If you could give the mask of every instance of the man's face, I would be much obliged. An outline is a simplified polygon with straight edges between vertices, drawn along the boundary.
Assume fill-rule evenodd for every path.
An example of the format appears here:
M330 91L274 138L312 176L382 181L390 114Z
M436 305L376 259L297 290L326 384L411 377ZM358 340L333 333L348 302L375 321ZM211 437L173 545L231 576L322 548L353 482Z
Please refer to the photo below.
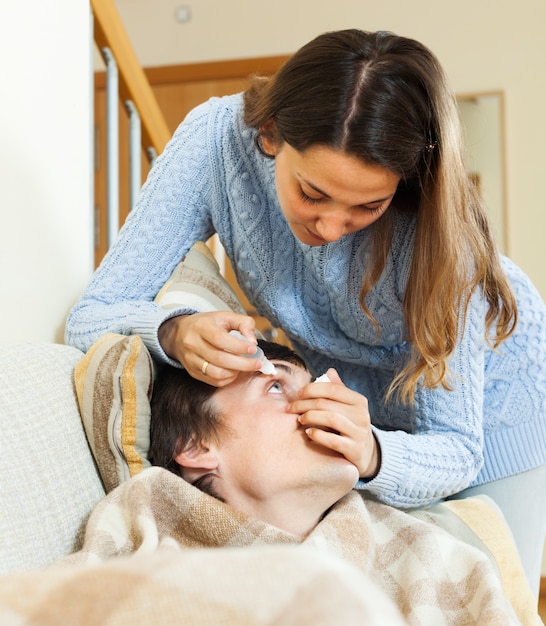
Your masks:
M218 446L219 463L216 474L215 487L219 495L231 506L249 514L275 523L270 514L273 509L281 514L285 506L303 507L309 500L314 501L323 512L352 488L358 479L358 469L340 455L311 442L298 420L298 415L286 411L287 402L296 397L298 390L312 380L310 374L300 367L287 362L274 360L278 376L266 376L259 372L239 375L235 382L215 392L212 401L222 414L222 422L227 427Z

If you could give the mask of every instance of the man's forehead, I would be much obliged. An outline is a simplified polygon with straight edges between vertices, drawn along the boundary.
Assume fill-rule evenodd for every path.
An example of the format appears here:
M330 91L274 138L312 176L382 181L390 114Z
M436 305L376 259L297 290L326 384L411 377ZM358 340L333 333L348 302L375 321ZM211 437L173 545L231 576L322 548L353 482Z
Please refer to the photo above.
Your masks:
M245 384L249 384L252 381L262 379L269 379L273 380L280 377L285 378L291 378L299 372L301 374L307 374L311 381L311 375L307 371L299 365L286 361L272 359L271 362L275 365L278 375L277 377L270 375L264 374L260 371L257 371L250 374Z

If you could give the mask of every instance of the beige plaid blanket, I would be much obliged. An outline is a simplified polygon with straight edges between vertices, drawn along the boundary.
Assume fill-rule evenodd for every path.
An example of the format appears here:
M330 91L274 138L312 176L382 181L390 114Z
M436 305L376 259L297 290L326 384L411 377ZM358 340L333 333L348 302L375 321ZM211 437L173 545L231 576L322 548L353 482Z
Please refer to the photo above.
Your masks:
M166 470L151 467L112 491L96 508L88 524L83 549L44 571L9 576L0 580L0 624L12 626L91 624L105 626L183 623L204 626L275 624L279 626L366 625L494 626L518 624L540 624L535 603L518 566L511 561L511 545L503 523L495 523L495 515L482 502L467 503L465 515L459 517L453 506L444 508L440 515L422 513L427 521L364 498L354 490L334 506L303 542L287 532L246 516L204 494ZM447 514L452 530L460 524L478 543L489 544L493 532L497 549L489 545L489 554L457 539L437 524ZM473 520L485 520L489 537L480 537L480 529L472 528Z

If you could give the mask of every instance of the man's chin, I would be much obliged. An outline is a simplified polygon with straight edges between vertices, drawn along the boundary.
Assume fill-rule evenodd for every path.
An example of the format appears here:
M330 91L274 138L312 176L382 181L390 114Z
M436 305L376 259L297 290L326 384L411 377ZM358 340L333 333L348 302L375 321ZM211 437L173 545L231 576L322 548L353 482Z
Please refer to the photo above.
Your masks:
M348 460L341 454L337 452L319 445L317 444L313 444L313 449L322 457L324 465L336 470L335 471L340 473L340 475L347 474L353 481L352 485L354 486L359 479L359 472L357 467L352 462Z
M321 482L321 488L335 495L335 501L349 493L355 486L359 478L359 473L357 468L351 463L344 458L340 463L329 463L323 468Z

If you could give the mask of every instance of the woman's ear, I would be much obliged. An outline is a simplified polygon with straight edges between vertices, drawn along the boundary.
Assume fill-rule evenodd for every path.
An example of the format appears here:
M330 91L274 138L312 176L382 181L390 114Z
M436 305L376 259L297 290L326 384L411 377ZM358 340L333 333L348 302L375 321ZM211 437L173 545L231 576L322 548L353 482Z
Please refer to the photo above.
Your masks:
M276 136L274 122L271 119L260 127L260 140L261 146L264 152L268 155L274 157L277 152L277 147L274 138Z
M267 137L265 136L261 136L260 140L262 147L263 151L268 155L271 156L275 156L276 152L274 143Z
M174 456L176 463L182 467L194 470L204 470L204 473L209 472L217 468L219 461L215 445L214 447L204 442L197 443L192 441L186 448Z

